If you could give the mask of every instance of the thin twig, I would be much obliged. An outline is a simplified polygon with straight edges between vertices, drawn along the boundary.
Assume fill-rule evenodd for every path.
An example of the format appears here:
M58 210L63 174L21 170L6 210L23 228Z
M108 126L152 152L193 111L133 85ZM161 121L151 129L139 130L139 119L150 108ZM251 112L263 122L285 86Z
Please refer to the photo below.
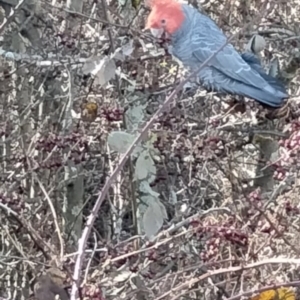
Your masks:
M212 270L200 276L189 281L186 281L156 298L156 300L160 300L166 297L175 292L180 292L175 296L170 299L175 300L182 297L186 293L188 292L188 288L196 284L200 283L200 282L213 276L230 273L235 272L239 272L244 271L250 269L254 269L264 265L275 264L295 264L300 265L300 259L279 258L270 259L264 260L250 264L233 267L217 269L218 270ZM241 298L237 297L235 298L230 298L230 300ZM291 285L291 283L288 284Z
M248 297L252 295L260 293L267 290L272 290L277 289L281 287L292 287L300 286L300 281L291 281L293 282L281 283L272 285L263 287L264 288L257 289L252 291L244 292L235 296L229 298L226 300L237 300L242 298L243 297ZM284 297L281 299L288 299L288 298L292 299L295 297ZM275 298L277 298L276 296Z
M94 18L90 16L86 15L82 13L71 10L61 7L56 6L51 4L47 2L44 3L48 5L61 11L62 10L68 13L68 14L84 18L94 21L98 23L102 23L103 24L112 26L122 28L127 29L128 26L124 25L116 24L112 23L107 20L100 19L98 18Z
M14 9L12 8L11 7L11 11L8 17L4 19L1 25L0 26L0 34L2 33L5 28L13 19L16 13L21 7L24 4L25 0L20 0L18 4L16 5Z
M113 53L115 53L115 47L113 38L112 33L112 31L110 25L107 26L109 26L108 31L109 41L110 39L111 51ZM108 12L108 8L107 5L106 0L101 0L102 4L103 11L105 19L108 20L109 20L107 10ZM115 76L116 82L116 86L119 96L119 97L121 100L122 96L120 88L120 84L119 80L117 76Z
M63 241L60 229L58 223L57 216L52 202L49 196L40 180L39 180L37 176L36 179L47 201L51 211L56 229L56 230L60 244L60 258L63 259L64 248L63 245Z

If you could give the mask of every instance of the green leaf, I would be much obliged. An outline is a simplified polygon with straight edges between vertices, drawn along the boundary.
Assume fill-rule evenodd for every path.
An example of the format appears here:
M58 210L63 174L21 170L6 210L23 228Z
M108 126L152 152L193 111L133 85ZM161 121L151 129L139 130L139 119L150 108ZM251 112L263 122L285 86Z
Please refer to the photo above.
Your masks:
M135 173L135 178L138 180L143 181L141 180L146 180L150 183L154 181L155 180L156 172L156 167L152 158L147 150L143 150L140 154L136 162Z
M146 235L149 239L152 239L158 232L161 228L163 224L164 218L167 216L165 208L160 202L158 199L157 200L151 201L143 217L143 225Z
M125 154L128 149L133 142L135 140L136 136L125 132L119 131L114 131L109 134L108 139L108 144L111 149L116 151L121 154ZM134 151L133 155L137 155L142 149L138 145Z
M140 182L139 189L139 191L145 194L148 194L156 198L160 197L159 196L159 193L158 193L153 190L152 189L147 181L143 180L145 181Z
M141 123L143 123L144 119L144 113L146 106L147 105L134 105L127 110L125 115L126 119L126 123L127 127L130 131L136 131Z

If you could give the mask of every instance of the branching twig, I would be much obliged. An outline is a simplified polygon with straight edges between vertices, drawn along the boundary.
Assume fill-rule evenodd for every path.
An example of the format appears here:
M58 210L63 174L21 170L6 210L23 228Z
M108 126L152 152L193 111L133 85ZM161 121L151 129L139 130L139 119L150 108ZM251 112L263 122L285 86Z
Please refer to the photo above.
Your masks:
M4 19L1 25L0 26L0 34L2 33L5 28L9 23L10 22L12 21L14 17L16 12L20 9L23 4L24 4L25 0L20 0L18 4L16 5L14 9L12 8L11 7L11 11L8 17Z
M226 300L237 300L242 298L243 297L248 297L254 294L257 294L267 290L272 290L277 289L281 287L292 287L300 286L300 281L293 281L291 282L276 284L270 286L266 286L262 288L251 291L245 292L229 298ZM285 299L290 298L288 297L284 297ZM291 299L293 298L291 297L290 297Z
M155 299L158 300L163 299L166 297L171 295L172 293L182 291L175 296L170 299L175 300L182 297L186 293L188 292L188 288L204 280L213 276L230 273L235 272L240 272L246 270L257 268L264 265L271 264L295 264L300 265L300 259L278 258L273 259L264 260L257 262L253 263L242 266L232 267L219 269L208 272L200 276L189 281L187 281L179 285L160 296ZM237 297L230 298L230 300L234 300L239 299L242 295L235 296ZM287 284L276 285L277 287L285 285L291 286L291 283ZM297 285L299 285L299 281L296 281ZM268 288L264 288L261 290L265 290ZM251 295L254 292L250 292Z
M61 232L59 226L56 213L52 202L49 196L40 180L39 180L37 176L36 179L47 201L51 211L56 229L56 231L60 245L60 257L62 260L64 251L64 246Z

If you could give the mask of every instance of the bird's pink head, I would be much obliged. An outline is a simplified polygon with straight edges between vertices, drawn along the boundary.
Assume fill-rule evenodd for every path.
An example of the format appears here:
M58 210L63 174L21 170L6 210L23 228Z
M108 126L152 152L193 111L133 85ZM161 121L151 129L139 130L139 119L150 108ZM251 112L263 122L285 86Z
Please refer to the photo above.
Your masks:
M178 29L179 29L185 18L183 13L181 4L175 0L150 0L150 4L151 12L148 16L145 29L150 29L153 35L160 38L165 31L168 34L172 34Z

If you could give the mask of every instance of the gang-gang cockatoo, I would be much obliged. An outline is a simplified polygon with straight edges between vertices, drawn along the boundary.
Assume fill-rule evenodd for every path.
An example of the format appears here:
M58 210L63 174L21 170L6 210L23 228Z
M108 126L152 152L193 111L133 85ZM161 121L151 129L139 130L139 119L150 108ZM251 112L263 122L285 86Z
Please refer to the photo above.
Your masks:
M226 37L213 20L198 11L194 8L186 4L180 3L175 0L150 0L151 13L149 14L146 25L146 29L150 29L153 35L159 38L165 36L170 40L169 52L182 63L184 67L192 71L198 69L202 63L222 46L226 42ZM214 91L240 95L248 97L273 107L279 107L288 96L282 84L275 78L265 73L256 56L251 53L247 53L239 54L231 44L227 44L209 63L206 67L200 71L197 76L197 80L205 87Z

